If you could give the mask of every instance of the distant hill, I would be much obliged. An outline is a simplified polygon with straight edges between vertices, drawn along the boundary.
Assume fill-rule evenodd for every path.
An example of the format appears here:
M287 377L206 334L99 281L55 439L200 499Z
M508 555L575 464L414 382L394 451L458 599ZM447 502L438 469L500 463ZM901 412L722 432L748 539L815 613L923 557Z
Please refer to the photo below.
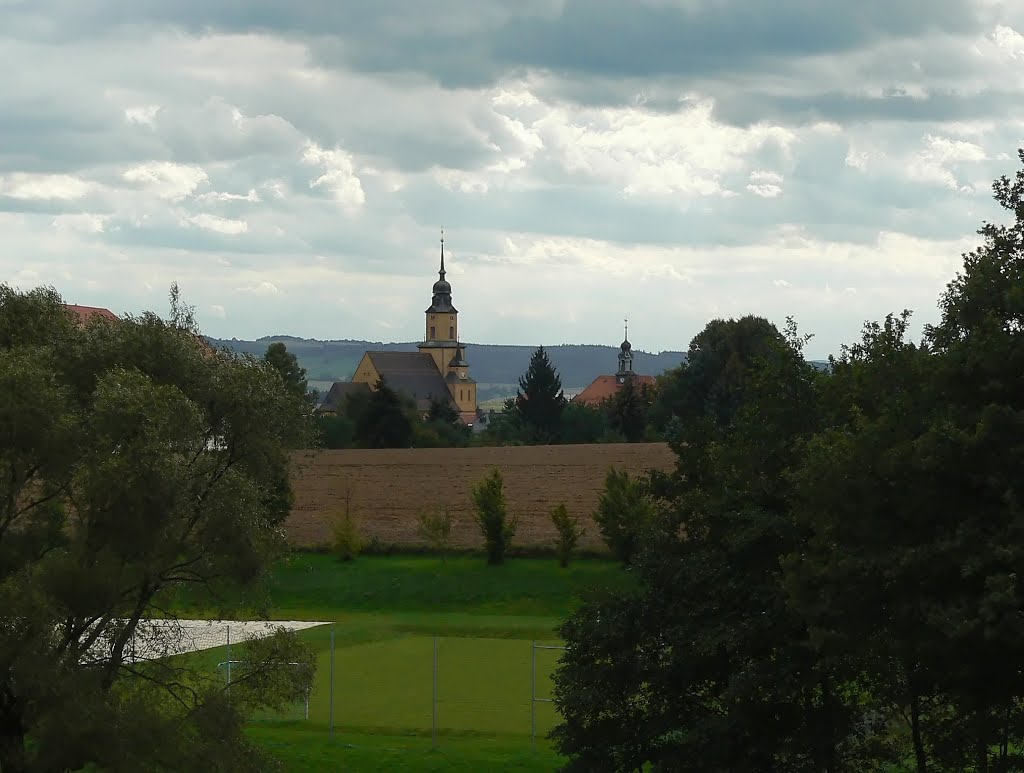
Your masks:
M215 346L261 356L272 342L283 342L297 358L311 382L329 382L349 379L365 351L416 351L416 343L387 343L356 340L340 340L324 341L286 336L268 336L255 341L207 339ZM584 387L590 384L596 376L616 372L618 347L595 345L555 345L545 347L567 391ZM482 385L515 385L528 366L530 358L537 347L521 345L496 345L465 343L471 375ZM634 369L639 373L657 375L684 362L686 353L673 351L650 353L634 349Z

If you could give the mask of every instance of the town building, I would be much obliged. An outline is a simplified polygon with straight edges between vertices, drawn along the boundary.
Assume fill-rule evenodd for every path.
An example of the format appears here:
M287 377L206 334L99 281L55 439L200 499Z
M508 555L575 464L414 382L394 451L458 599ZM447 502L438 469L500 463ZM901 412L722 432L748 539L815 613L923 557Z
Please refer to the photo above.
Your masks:
M654 376L635 373L633 366L634 357L631 344L628 339L628 323L626 324L624 339L618 353L618 368L615 374L600 375L589 385L574 397L570 402L589 406L597 406L611 398L631 379L636 387L646 386L650 388L655 386L657 382Z
M417 345L417 352L365 351L349 382L337 382L331 387L320 413L335 413L339 410L344 394L350 391L364 389L360 383L374 390L381 379L390 387L413 398L419 411L425 415L434 401L446 401L453 407L464 424L473 425L478 419L477 384L470 376L465 347L459 340L458 310L453 306L451 285L446 278L444 240L442 231L439 278L432 286L431 304L425 311L424 340Z

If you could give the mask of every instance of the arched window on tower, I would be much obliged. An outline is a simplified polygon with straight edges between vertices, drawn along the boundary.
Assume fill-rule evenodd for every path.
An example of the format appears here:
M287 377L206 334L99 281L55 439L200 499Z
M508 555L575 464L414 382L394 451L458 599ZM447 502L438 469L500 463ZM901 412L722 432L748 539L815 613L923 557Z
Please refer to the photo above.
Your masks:
M450 326L449 338L453 340L455 336L454 331L454 326Z
M435 327L431 325L429 333L429 337L432 341L435 337Z

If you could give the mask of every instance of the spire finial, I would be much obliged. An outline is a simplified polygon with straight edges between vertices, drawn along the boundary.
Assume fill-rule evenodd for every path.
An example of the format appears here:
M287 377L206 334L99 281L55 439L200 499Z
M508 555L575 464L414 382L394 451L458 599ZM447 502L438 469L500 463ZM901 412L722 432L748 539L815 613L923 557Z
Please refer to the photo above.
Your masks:
M625 331L624 336L624 340L628 340L628 318L627 316L624 320L624 329Z
M444 259L444 232L442 226L441 230L440 245L440 272L441 279L444 279L445 274Z

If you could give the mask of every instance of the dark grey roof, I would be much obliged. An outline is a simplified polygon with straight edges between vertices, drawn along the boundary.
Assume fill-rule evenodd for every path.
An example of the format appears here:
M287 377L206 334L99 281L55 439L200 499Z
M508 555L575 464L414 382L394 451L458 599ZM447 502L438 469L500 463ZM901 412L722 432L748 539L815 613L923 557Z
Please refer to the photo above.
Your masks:
M337 413L343 408L344 399L346 395L363 393L368 394L370 390L369 385L364 383L344 382L334 382L318 408L318 411L331 411Z
M374 367L390 388L406 393L416 400L417 408L424 411L429 409L431 400L436 399L451 401L451 395L430 354L423 352L392 352L366 352Z

